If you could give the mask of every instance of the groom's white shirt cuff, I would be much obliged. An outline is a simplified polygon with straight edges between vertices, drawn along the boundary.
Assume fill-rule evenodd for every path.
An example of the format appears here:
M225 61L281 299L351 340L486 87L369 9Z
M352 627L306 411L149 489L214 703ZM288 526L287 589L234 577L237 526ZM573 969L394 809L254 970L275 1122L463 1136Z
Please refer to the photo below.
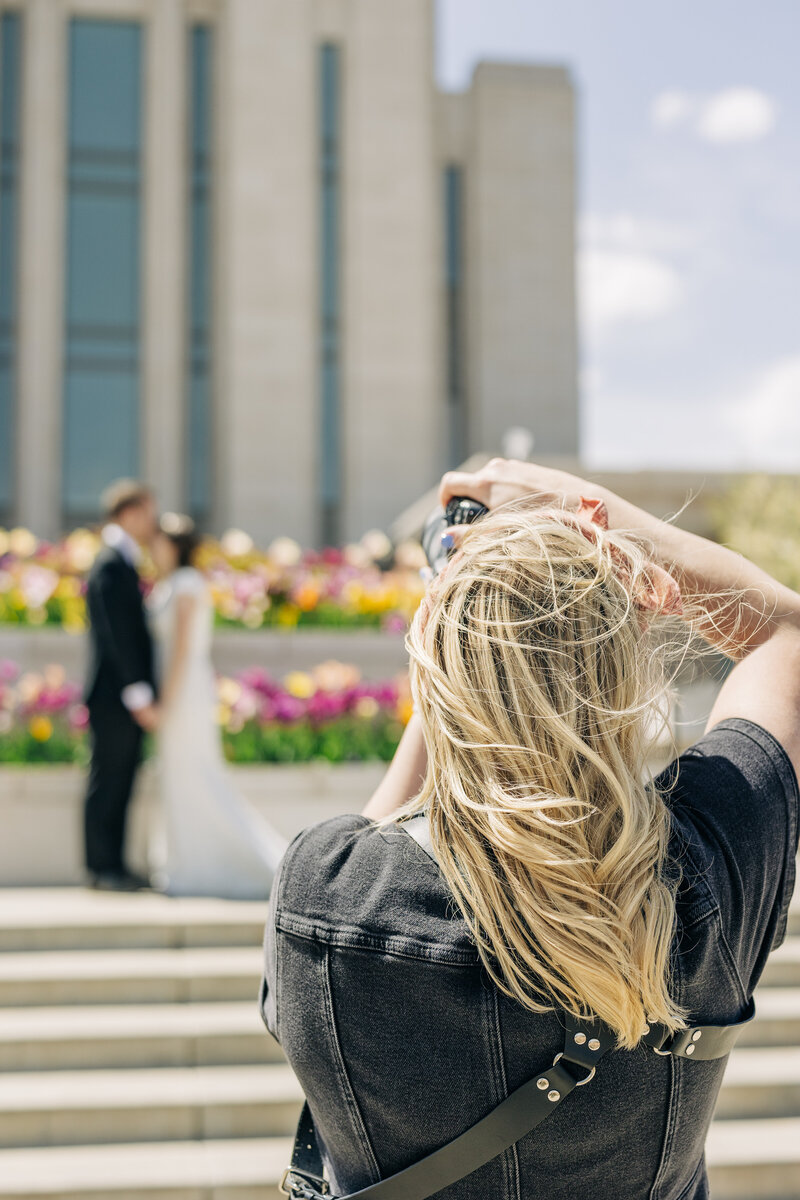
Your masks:
M147 682L138 682L127 686L122 690L121 695L123 703L128 710L134 713L153 704L155 698L153 688Z

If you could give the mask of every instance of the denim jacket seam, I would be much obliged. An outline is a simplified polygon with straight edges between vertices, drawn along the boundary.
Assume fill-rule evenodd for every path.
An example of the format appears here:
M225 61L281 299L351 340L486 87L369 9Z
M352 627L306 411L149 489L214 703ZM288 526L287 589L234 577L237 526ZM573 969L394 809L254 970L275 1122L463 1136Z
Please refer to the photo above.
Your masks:
M681 857L689 861L693 873L689 882L690 889L697 893L696 898L681 903L682 925L687 929L718 912L718 903L705 877L709 867L701 868L695 855L691 840L684 838L680 847ZM684 870L683 879L687 878Z
M495 1073L500 1086L500 1102L509 1096L509 1090L505 1062L502 1028L499 1009L497 988L491 987L491 998L493 1025L491 1041L496 1049L496 1053L490 1056L495 1066ZM518 1146L516 1141L502 1156L510 1200L521 1200L520 1181L520 1172Z
M275 1039L280 1045L282 1002L283 955L280 951L278 935L281 930L280 922L281 900L285 890L287 877L287 870L304 836L302 832L292 842L287 849L280 865L267 916L267 922L272 922L275 954ZM266 975L266 970L262 983L262 1002ZM266 928L263 945L266 951Z
M672 1148L677 1122L676 1118L679 1105L680 1082L676 1059L671 1055L669 1059L670 1075L669 1102L660 1160L654 1181L650 1191L648 1200L660 1200L662 1193L662 1187L669 1168Z
M704 1156L701 1155L696 1168L687 1184L675 1200L687 1200L691 1189L696 1185L699 1176L704 1168L705 1163Z
M276 926L283 932L318 943L348 949L363 949L387 954L397 957L437 962L448 965L479 966L478 951L457 949L445 943L424 943L401 935L383 936L358 927L341 924L335 925L320 918L312 918L296 913L282 910L276 914Z
M381 1177L380 1168L365 1125L362 1113L356 1099L345 1063L336 1024L331 977L331 947L325 948L323 971L323 986L325 1010L330 1037L338 1074L347 1107L350 1113L356 1133L374 1174L373 1182L379 1181Z
M668 1173L672 1151L677 1129L680 1104L681 1081L680 1064L672 1054L668 1057L669 1070L669 1098L660 1159L658 1168L647 1200L660 1200L664 1183ZM683 974L679 963L676 963L677 981L675 992L677 1002L682 1003L684 988Z
M748 996L746 988L734 956L722 926L721 915L718 908L715 913L715 921L718 938L722 954L728 966L732 981L738 989L740 1002L743 1007L748 1004Z

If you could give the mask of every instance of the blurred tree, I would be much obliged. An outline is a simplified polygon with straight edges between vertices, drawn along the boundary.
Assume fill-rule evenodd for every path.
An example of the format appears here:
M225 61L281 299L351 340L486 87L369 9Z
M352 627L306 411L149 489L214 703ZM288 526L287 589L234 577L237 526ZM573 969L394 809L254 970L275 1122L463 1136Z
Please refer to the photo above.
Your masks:
M800 477L754 474L742 477L732 484L724 494L710 505L716 539L746 556L789 587L800 591Z

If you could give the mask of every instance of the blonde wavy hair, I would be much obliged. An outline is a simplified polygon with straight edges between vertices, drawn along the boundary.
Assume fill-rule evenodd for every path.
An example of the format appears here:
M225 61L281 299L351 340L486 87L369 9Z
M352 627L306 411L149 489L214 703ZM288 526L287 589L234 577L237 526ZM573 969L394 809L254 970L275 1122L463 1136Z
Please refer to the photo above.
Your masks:
M460 551L432 586L408 633L412 690L423 728L429 761L422 790L394 819L427 808L434 851L490 977L505 993L536 1013L559 1007L580 1016L596 1015L617 1033L619 1046L632 1048L655 1021L675 1030L685 1026L685 1012L671 995L670 954L675 922L676 872L667 868L669 814L646 766L658 726L666 727L668 690L692 640L688 623L637 606L637 596L647 585L647 549L633 535L598 529L590 539L566 510L515 503L495 510L467 530Z

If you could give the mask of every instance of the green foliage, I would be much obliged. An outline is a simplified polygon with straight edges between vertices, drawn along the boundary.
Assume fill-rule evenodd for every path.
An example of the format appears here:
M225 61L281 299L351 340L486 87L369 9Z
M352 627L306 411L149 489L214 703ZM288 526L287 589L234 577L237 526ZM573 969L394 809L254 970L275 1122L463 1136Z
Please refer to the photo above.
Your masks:
M401 722L383 717L370 721L349 717L316 724L304 720L289 724L260 724L252 720L236 733L226 732L223 736L226 755L229 761L236 764L279 763L298 763L323 760L334 763L376 760L389 762L392 758L403 731Z
M744 555L781 582L800 592L800 477L775 476L754 474L742 478L733 484L722 497L711 506L716 540Z
M47 740L39 740L31 735L27 729L16 729L0 736L0 764L60 764L85 763L87 755L85 738L65 730L56 729Z
M352 716L315 724L305 720L289 724L259 724L252 720L236 733L224 732L223 739L226 757L235 764L303 763L322 760L332 762L391 761L404 727L400 721L382 714L371 721ZM35 738L26 727L12 729L0 737L0 764L36 765L45 764L86 764L88 760L88 740L85 734L58 727L44 740ZM144 756L150 757L154 748L149 738Z

